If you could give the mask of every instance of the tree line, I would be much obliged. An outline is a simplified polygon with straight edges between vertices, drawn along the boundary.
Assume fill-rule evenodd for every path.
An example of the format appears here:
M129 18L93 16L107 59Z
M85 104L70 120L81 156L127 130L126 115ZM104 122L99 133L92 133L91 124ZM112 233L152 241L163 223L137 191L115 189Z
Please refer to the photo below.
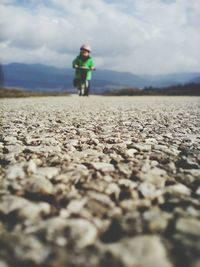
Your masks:
M106 91L105 90L104 95L117 96L121 96L125 95L130 96L135 96L150 95L148 96L155 95L163 95L182 96L180 95L187 96L199 96L200 94L200 84L190 83L191 84L180 85L182 84L165 87L160 88L154 87L145 87L144 89L132 88L124 88L117 90Z

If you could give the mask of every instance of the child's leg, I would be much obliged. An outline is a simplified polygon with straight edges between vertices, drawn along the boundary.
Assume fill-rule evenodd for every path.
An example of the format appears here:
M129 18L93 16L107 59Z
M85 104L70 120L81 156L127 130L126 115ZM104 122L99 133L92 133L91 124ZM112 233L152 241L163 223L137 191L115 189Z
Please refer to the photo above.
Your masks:
M86 90L85 91L85 95L88 96L89 94L90 85L90 81L89 80L85 81L87 82Z

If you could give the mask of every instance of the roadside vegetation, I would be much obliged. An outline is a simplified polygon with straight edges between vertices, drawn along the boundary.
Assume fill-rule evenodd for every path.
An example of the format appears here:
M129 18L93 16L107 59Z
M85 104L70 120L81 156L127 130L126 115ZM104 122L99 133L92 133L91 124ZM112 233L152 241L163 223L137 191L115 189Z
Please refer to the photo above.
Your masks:
M163 88L159 88L147 87L143 89L133 88L123 88L119 90L115 90L109 91L104 92L104 95L117 96L140 96L147 95L151 96L158 95L162 96L163 95L182 96L200 96L200 84L195 84L191 83L193 84L180 85L176 85Z
M0 98L12 98L29 97L35 97L52 96L69 96L69 93L65 92L54 92L56 91L48 92L39 92L29 91L25 91L18 89L14 89L0 88Z
M200 96L200 84L196 84L192 83L191 84L181 85L175 85L167 87L162 88L148 87L143 88L145 89L131 88L125 88L113 90L109 90L102 93L99 95L110 96L162 96L166 95L171 96ZM0 89L0 98L12 98L29 97L62 96L69 96L71 93L74 94L74 92L68 93L70 92L50 91L26 91L21 89L1 88Z

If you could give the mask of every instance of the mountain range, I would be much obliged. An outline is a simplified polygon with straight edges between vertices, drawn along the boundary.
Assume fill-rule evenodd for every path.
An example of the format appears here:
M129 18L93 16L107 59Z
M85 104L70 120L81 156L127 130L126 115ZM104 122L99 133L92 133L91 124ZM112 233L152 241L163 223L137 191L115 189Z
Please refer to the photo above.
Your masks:
M50 66L39 64L32 64L13 63L9 64L1 65L1 79L4 83L4 87L19 88L34 91L68 91L70 92L74 90L72 83L74 74L74 70L71 68L58 68ZM177 84L200 83L200 73L179 73L163 75L156 75L152 76L148 75L143 75L139 76L128 72L121 72L108 70L98 69L93 73L92 85L92 89L93 93L101 93L108 90L125 88L130 87L143 89L145 87L164 87Z

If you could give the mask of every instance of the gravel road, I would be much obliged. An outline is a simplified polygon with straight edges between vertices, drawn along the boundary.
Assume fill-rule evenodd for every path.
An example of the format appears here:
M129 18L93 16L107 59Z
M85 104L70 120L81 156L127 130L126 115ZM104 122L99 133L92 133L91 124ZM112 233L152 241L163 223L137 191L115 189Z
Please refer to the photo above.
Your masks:
M74 95L66 97L52 97L16 99L0 99L0 106L0 267L142 267L200 267L200 115L200 97L106 97L100 96L80 97Z

